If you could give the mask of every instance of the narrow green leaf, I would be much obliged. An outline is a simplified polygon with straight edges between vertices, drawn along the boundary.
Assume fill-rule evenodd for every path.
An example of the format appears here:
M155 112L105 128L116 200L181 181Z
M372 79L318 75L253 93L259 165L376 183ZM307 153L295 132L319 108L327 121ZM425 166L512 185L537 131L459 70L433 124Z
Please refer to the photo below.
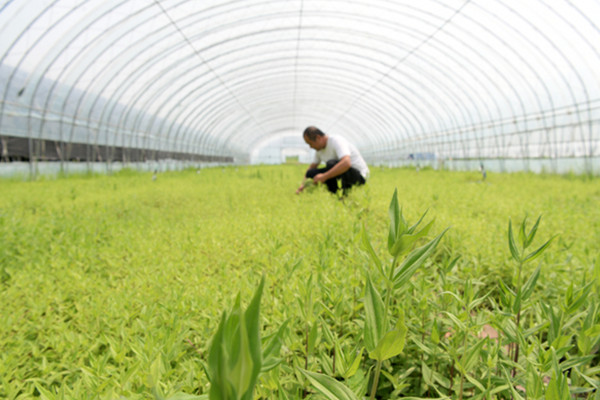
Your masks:
M525 247L527 240L527 235L525 232L526 224L527 220L527 216L525 216L519 228L518 237L519 241L524 249L526 246Z
M360 364L362 360L362 356L365 348L361 348L360 352L356 353L354 354L356 354L353 360L350 364L350 365L343 375L346 380L354 375L355 375L359 368Z
M384 326L384 304L378 291L373 287L370 276L368 273L365 289L365 297L364 299L365 313L364 338L367 351L373 351L380 339L387 330L387 326Z
M540 215L537 220L536 222L529 232L526 238L526 241L523 248L527 248L533 241L537 232L539 224L541 220L541 215Z
M560 363L560 367L562 371L565 371L585 365L587 365L597 356L594 354L590 355L589 355L581 357L574 357L564 361Z
M512 223L510 219L509 218L508 234L508 238L509 248L512 256L515 261L520 262L521 262L521 258L517 249L517 247L514 238L512 228Z
M431 338L432 342L436 345L438 345L440 341L440 333L437 321L435 318L432 325L431 336Z
M390 222L388 238L388 248L391 253L393 246L396 241L398 233L400 226L400 212L397 195L397 189L395 189L389 207L389 214Z
M408 234L412 234L420 224L428 212L428 210L426 210L415 224L408 228L407 231Z
M207 400L209 399L208 395L193 395L180 392L178 392L167 398L166 400Z
M462 331L466 330L466 325L462 322L453 314L449 312L443 312L444 314L448 316L453 323L458 327L458 331Z
M474 367L479 361L479 357L483 346L487 341L486 339L479 341L476 345L470 348L466 355L465 360L460 360L466 372L471 371Z
M308 354L312 354L314 350L318 340L318 323L314 322L309 332L308 339Z
M262 357L264 359L271 357L275 357L279 355L280 350L283 343L283 337L287 329L287 326L289 322L289 318L279 328L276 333L272 334L268 341L263 350Z
M538 399L543 397L543 385L542 380L539 374L532 364L528 364L527 367L527 393L529 398Z
M505 377L505 381L508 382L509 386L512 396L513 399L518 400L524 400L522 396L518 393L513 384L513 380L509 375L506 369L507 368L502 367L503 373Z
M600 324L597 324L584 331L584 333L586 336L594 338L600 335Z
M321 316L319 316L319 320L321 327L321 331L326 344L331 346L332 348L336 340L335 337L328 324Z
M359 400L355 393L343 384L340 382L330 377L325 375L304 370L305 369L298 369L309 381L313 387L314 387L329 400Z
M37 382L34 383L34 384L37 390L40 394L41 399L46 400L53 400L56 398L54 394L53 394L48 390L43 387Z
M499 283L502 290L507 296L512 296L512 297L516 296L516 293L510 288L501 280L500 279Z
M262 354L262 361L261 372L267 372L274 368L282 362L282 359L279 358L280 349L283 344L283 337L288 325L289 320L286 320L278 330L277 332L270 337L266 345L264 346Z
M526 301L531 295L535 287L535 285L539 277L541 269L541 265L536 268L536 269L529 278L523 286L522 291L522 296L521 301Z
M523 259L523 263L525 262L532 261L541 255L547 248L550 244L554 237L552 237L545 243L536 250L533 252L529 254Z
M456 265L461 256L459 255L452 259L448 265L444 268L444 272L447 274L451 272L452 270Z
M469 374L467 373L465 376L468 381L470 382L480 390L480 391L485 392L486 389L485 388L481 383Z
M399 288L409 281L412 276L416 271L426 260L433 252L448 228L447 228L435 238L423 246L412 251L394 273L393 281L395 288Z
M367 252L377 268L383 277L387 279L387 277L382 265L382 262L376 254L372 246L365 228L363 224L361 235L362 243L363 247Z
M431 369L427 366L425 362L421 362L421 369L422 377L426 385L431 387L434 386L433 377L433 373Z
M566 310L567 314L572 314L583 305L588 298L590 292L593 287L594 282L592 281L582 288L577 290L575 300L572 295L571 298L566 305Z
M409 251L414 243L419 239L427 235L433 224L435 220L431 220L423 229L416 233L412 234L402 234L397 237L393 247L390 253L393 257L397 257Z

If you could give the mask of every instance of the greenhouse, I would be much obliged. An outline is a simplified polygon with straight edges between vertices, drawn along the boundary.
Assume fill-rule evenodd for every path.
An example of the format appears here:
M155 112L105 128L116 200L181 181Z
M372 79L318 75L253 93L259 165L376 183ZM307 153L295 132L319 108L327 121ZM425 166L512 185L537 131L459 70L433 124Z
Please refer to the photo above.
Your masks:
M600 399L600 0L5 0L0 3L0 385L1 399L313 400L436 399Z
M203 163L279 163L288 153L306 157L299 134L307 125L317 125L327 132L343 135L355 142L368 162L400 166L426 153L430 164L468 167L484 160L499 170L541 169L557 172L597 172L599 167L600 72L600 33L595 19L600 7L596 1L533 1L517 5L501 1L422 1L418 5L401 1L203 1L201 5L188 1L62 1L49 2L6 1L0 11L0 27L3 39L0 49L0 129L3 161L14 160L31 162L58 161L64 165L72 161L123 163L169 159Z

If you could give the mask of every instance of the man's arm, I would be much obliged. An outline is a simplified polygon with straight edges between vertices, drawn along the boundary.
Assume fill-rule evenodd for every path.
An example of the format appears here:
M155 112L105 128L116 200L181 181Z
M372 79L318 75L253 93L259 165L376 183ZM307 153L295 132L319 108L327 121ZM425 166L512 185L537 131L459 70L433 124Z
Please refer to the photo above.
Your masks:
M305 186L304 185L306 181L306 173L302 182L302 183L298 189L296 190L296 194L299 194L303 190ZM308 172L308 170L317 168L319 164L314 162L310 164L307 170Z
M351 165L351 160L349 154L341 158L330 170L324 173L318 174L312 179L316 182L320 182L322 183L330 179L338 176L350 169Z

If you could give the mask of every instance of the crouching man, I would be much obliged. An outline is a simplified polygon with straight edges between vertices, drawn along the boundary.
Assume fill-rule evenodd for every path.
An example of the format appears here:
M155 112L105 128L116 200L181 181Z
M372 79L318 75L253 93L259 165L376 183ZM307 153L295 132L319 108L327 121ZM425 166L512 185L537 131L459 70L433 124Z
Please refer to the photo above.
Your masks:
M335 135L327 135L314 126L309 126L303 133L304 140L312 149L316 150L315 158L306 172L303 182L296 192L299 193L303 190L306 179L312 178L315 183L322 183L326 184L329 191L335 194L340 187L345 193L351 186L365 184L369 174L369 169L366 163L354 145L341 136ZM326 164L324 168L317 168L322 162ZM338 181L342 181L339 186Z

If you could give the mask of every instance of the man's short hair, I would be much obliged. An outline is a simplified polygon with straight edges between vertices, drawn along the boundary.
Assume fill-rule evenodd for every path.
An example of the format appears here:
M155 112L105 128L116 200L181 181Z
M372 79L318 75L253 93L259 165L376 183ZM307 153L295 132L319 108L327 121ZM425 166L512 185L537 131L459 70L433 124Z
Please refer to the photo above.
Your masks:
M314 126L309 126L304 130L303 137L307 137L309 140L314 141L316 140L318 136L325 136L325 134L319 129Z

